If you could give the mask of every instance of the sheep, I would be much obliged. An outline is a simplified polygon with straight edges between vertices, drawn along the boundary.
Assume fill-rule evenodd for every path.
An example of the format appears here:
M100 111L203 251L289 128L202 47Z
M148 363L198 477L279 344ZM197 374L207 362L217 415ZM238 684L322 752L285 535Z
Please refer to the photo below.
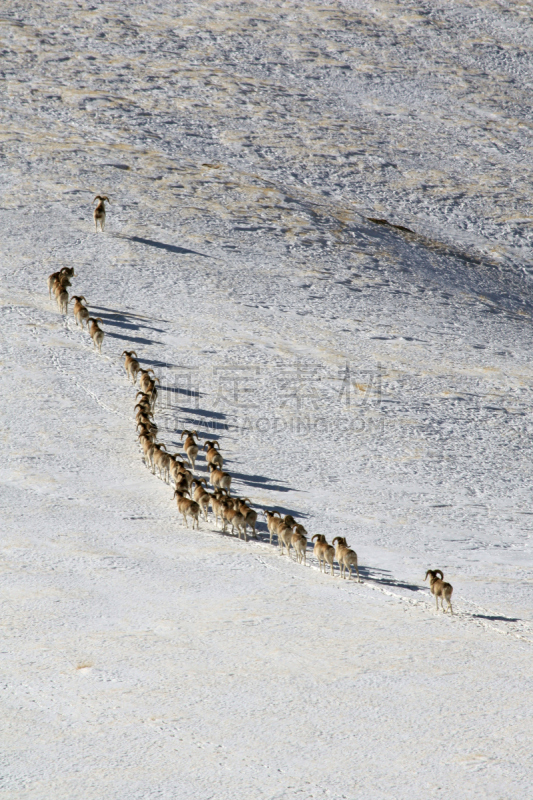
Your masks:
M292 528L282 522L277 531L278 539L278 544L280 547L280 554L283 555L285 547L287 550L287 555L291 557L290 553L290 549L292 545Z
M174 489L185 494L189 494L189 488L187 480L183 473L179 473L173 478L174 482Z
M298 563L302 563L302 559L305 566L306 564L307 541L305 528L301 525L298 524L293 527L293 531L291 537L291 544L295 552Z
M184 519L186 527L188 527L187 516L192 517L193 521L193 530L194 528L194 523L196 520L196 528L199 529L199 516L200 508L198 503L184 496L184 492L175 489L174 497L177 497L177 506Z
M98 322L102 322L102 318L96 318L88 317L87 322L88 324L91 323L89 327L89 333L93 341L94 348L98 348L99 353L101 354L101 348L104 338L104 331L98 326Z
M151 399L151 394L142 391L138 391L136 395L136 401L140 394L141 398L142 399L138 400L138 404L147 407L151 412L153 405Z
M64 285L60 283L56 285L60 287L60 288L56 296L60 312L66 315L68 314L69 297L68 292Z
M196 430L191 431L187 430L183 430L180 439L183 439L183 435L188 435L183 444L183 449L186 454L190 464L191 464L193 471L195 468L195 463L199 450L199 448L194 438L197 434Z
M179 458L180 454L175 452L171 457L170 468L170 477L176 482L185 480L187 489L189 490L192 484L194 478L192 473L186 468L184 462Z
M153 368L144 369L140 368L138 371L141 376L139 380L139 384L142 391L148 393L152 386L154 382L159 380L155 375ZM149 374L150 372L154 374L153 379Z
M154 449L154 443L151 438L141 433L139 436L139 441L143 450L144 457L146 466L150 468L153 472L154 467L152 458Z
M49 296L51 299L52 293L56 284L62 276L65 278L70 278L75 276L74 268L69 268L65 267L57 272L53 273L48 277L48 282Z
M325 536L321 534L316 534L312 537L312 541L317 540L314 546L313 552L319 563L320 572L326 572L325 567L326 561L330 566L330 572L333 577L334 573L334 560L335 550L333 546L327 543Z
M68 276L64 275L60 275L53 288L53 293L57 301L60 294L66 289L71 286L71 282Z
M152 418L153 416L152 412L144 408L140 408L136 413L136 419L137 425L143 425L154 428L156 431L158 426L154 423Z
M168 483L167 479L169 475L170 459L169 454L163 452L163 447L166 451L165 443L155 444L154 445L152 457L152 462L153 466L152 473L155 474L155 468L158 468L160 477Z
M147 393L152 410L155 406L157 399L158 394L157 389L155 385L155 379L154 379L148 392Z
M335 550L335 556L339 564L340 573L340 577L344 579L346 570L348 570L348 580L352 577L351 567L355 566L358 582L361 582L358 567L357 554L348 546L345 538L341 537L336 537L333 541L334 546L336 541L338 544Z
M223 529L225 532L225 525L228 521L232 527L232 533L235 534L235 530L237 530L238 537L241 538L241 531L244 535L244 540L247 541L245 517L241 512L239 508L239 501L235 498L228 498L223 512L223 521L224 519Z
M83 322L84 320L87 326L87 321L89 317L89 312L85 305L84 307L82 300L86 302L85 296L71 296L70 302L74 301L75 303L73 310L73 313L76 320L76 325L81 327L83 330Z
M269 531L270 537L270 543L272 546L272 541L273 535L278 535L278 528L283 522L280 515L278 511L271 511L265 510L263 513L266 519L267 525Z
M216 468L214 464L209 464L210 474L209 480L212 485L217 488L227 489L229 492L231 485L231 475L230 475L219 468Z
M441 599L441 606L444 614L446 610L444 607L444 601L445 599L452 615L453 613L451 599L453 588L449 583L444 581L443 572L439 569L435 570L428 570L424 579L425 581L429 577L430 591L435 596L436 602L436 607L437 613L439 607L438 602L439 596ZM440 573L440 579L438 576Z
M142 414L146 416L151 416L152 414L151 407L149 401L143 399L135 405L134 408L136 415L136 420Z
M240 510L245 518L245 531L248 524L251 528L253 533L254 540L258 538L256 532L257 512L245 504L251 502L247 497L239 499L240 505Z
M229 499L222 489L216 489L211 497L211 503L213 511L215 515L215 523L217 526L220 518L224 527L224 512L228 504Z
M101 231L104 232L105 221L106 215L105 202L111 202L107 196L102 196L98 195L94 197L93 203L98 200L99 201L94 211L95 229L97 233L98 229L98 222L100 222Z
M193 478L192 483L196 484L193 494L193 498L199 505L204 515L205 521L208 522L208 511L211 500L211 495L206 491L205 487L206 481L202 478Z
M137 358L132 357L137 355L135 351L123 351L122 356L126 356L124 366L128 376L131 378L133 386L136 383L137 375L141 368Z
M219 446L217 441L205 441L203 449L207 450L206 455L206 459L207 463L211 463L218 467L222 468L224 460L218 449Z
M137 422L137 436L147 436L145 437L154 443L157 437L157 424L150 422Z
M141 378L139 382L141 386L141 391L137 392L136 398L140 395L149 403L151 408L154 409L157 398L157 389L155 385L156 381L159 382L159 379L155 377L152 379L148 374L149 370L144 370L139 367L139 371L141 374Z

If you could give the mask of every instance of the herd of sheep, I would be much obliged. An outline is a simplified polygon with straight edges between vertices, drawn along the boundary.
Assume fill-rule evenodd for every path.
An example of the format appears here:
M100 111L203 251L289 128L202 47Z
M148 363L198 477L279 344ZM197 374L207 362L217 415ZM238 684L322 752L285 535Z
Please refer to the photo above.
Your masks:
M203 446L209 473L208 479L196 475L196 460L200 450L197 431L184 429L181 434L182 449L187 461L177 452L170 454L165 444L157 441L158 428L154 420L158 379L151 368L142 369L135 351L123 351L124 366L131 383L139 387L134 408L138 437L145 463L154 475L157 471L161 479L173 486L178 509L187 527L190 518L193 527L199 528L200 514L208 523L208 511L212 509L216 526L220 524L224 533L230 527L233 534L248 541L248 528L256 539L257 512L251 507L248 497L231 496L231 474L223 469L224 459L217 441L206 441ZM99 326L100 318L92 318L84 302L86 297L73 295L69 300L68 288L75 273L73 268L64 268L48 277L49 297L54 293L61 313L68 315L69 302L74 302L73 312L77 325L83 329L84 322L94 344L100 354L105 333ZM271 545L275 536L281 553L291 557L291 548L297 561L306 564L307 544L307 530L290 515L283 516L277 511L264 510ZM351 578L353 568L360 583L357 555L348 545L344 537L336 537L330 545L323 534L315 534L311 539L315 542L313 552L318 561L320 570L325 573L328 565L330 574L335 575L335 560L340 578ZM442 570L427 570L425 580L429 577L430 589L438 605L439 597L444 611L444 600L453 614L451 602L452 586L444 580ZM98 204L94 212L95 227L104 230L106 196L97 196ZM210 493L207 488L208 481L213 489Z

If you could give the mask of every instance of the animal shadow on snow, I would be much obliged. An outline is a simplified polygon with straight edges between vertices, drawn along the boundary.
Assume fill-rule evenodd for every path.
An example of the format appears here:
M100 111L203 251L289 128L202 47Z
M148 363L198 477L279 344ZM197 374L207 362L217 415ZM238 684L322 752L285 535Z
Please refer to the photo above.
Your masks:
M521 621L521 618L511 618L503 616L496 615L471 614L472 618L479 619L484 619L490 621L515 622Z
M129 336L125 334L121 334L108 330L109 326L113 326L128 331L139 331L143 328L160 332L164 332L160 329L151 327L151 326L128 321L127 316L121 312L117 312L97 306L90 307L99 315L106 327L105 332L108 337L139 344L151 345L163 343L156 340L138 336Z
M106 323L132 330L148 329L157 332L165 333L164 329L156 328L144 321L142 317L101 306L90 306L95 309Z
M221 412L210 411L196 408L182 407L181 410L186 413L193 414L212 420L227 420L227 415ZM206 431L198 430L198 438L202 438L209 440L212 438L218 438L209 430ZM189 390L185 390L181 393L188 391L188 396L191 398L200 397L201 393ZM191 418L192 419L187 420L187 424L198 425L198 422ZM220 429L225 431L229 429L226 423L220 426ZM203 423L200 420L200 425Z
M161 384L162 385L158 385L158 392L166 392L168 400L171 401L173 397L178 395L185 396L189 401L192 399L197 399L205 395L202 392L185 387L173 386ZM164 366L169 367L170 365L165 362L152 362L147 359L139 359L144 362L149 363L153 363L158 366ZM194 410L184 407L180 407L180 410L189 412ZM187 420L186 423L194 426L194 420ZM195 408L194 413L198 412Z
M250 475L231 471L232 478L237 480L252 488L258 489L258 488L272 491L283 492L298 491L284 484L276 484L270 483L271 479L265 476L257 475Z
M359 566L361 577L370 582L395 588L406 589L412 591L424 591L425 587L397 580L392 577L392 573L388 570L384 570L376 568L371 568L363 566ZM381 573L380 575L376 575L376 573Z
M137 236L129 236L122 234L113 234L115 238L125 239L132 242L142 244L167 251L167 252L184 255L187 254L191 254L203 257L210 258L208 255L183 247L169 244L155 240Z
M147 339L142 337L127 336L111 332L107 330L105 332L106 336L117 339L125 341L132 342L135 344L143 344L147 345L160 344L164 344L156 340Z

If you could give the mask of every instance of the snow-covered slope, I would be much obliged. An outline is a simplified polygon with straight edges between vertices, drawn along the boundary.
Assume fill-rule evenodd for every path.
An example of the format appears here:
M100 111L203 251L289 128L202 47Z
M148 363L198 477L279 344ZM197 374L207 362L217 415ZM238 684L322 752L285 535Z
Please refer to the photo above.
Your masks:
M13 2L0 19L4 89L1 100L2 440L4 712L1 798L346 798L484 797L528 800L531 794L532 484L531 77L531 22L528 6L487 2L366 3L104 3L91 6L53 2L44 7ZM262 508L294 514L312 535L345 536L358 553L363 584L321 575L309 547L307 568L279 556L261 521L258 540L244 544L202 521L199 533L182 527L170 488L145 470L135 438L134 397L119 356L131 348L162 380L155 420L170 451L179 450L181 430L195 427L202 441L218 437L235 490ZM73 294L83 294L107 333L101 357L71 316L63 319L45 289L48 273L74 265ZM441 568L454 587L454 617L437 614L423 578L427 568ZM90 203L96 193L110 195L106 231L95 234Z

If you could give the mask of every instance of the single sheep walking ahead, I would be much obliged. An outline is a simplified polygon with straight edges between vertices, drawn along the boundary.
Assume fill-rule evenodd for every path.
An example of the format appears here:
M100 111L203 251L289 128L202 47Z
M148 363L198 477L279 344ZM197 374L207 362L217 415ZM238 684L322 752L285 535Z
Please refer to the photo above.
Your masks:
M107 196L103 196L97 195L92 202L99 201L94 211L95 229L97 233L98 229L98 222L100 222L101 231L104 232L105 221L106 215L105 202L111 202Z
M443 580L444 576L442 570L436 569L438 570L427 570L424 580L425 580L429 577L430 591L435 596L436 602L436 606L437 612L439 607L438 602L440 596L442 609L445 613L444 600L446 600L451 613L453 614L453 611L451 601L451 596L454 588L448 583ZM440 579L438 576L440 573Z

